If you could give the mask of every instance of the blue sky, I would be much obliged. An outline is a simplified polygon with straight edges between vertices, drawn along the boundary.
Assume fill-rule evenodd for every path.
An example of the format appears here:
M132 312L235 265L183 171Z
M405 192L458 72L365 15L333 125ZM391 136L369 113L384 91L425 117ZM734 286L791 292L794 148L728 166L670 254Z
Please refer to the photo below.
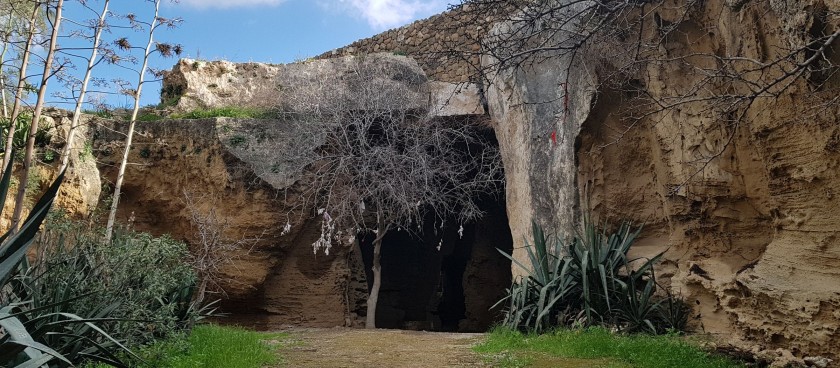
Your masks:
M158 41L183 45L184 52L181 57L215 60L223 59L238 62L257 62L286 63L317 55L352 42L444 11L451 0L185 0L177 3L165 1L160 16L183 19L183 23L176 29L162 29L154 36ZM143 20L150 18L153 7L146 0L112 0L112 10L119 14L133 13ZM137 77L123 68L103 67L95 70L95 77L110 79L119 78L134 83ZM108 43L126 34L135 46L144 46L146 34L139 32L113 30L106 38ZM159 103L159 83L145 85L141 101L143 105ZM92 13L83 11L75 1L67 1L65 10L67 18L79 20L92 17ZM160 69L169 69L177 62L176 58L166 59L156 56L150 66ZM113 107L125 107L131 104L131 99L124 96L106 97ZM89 6L99 10L101 0L88 0ZM70 45L79 41L65 40L62 45ZM56 84L51 90L57 90L61 87ZM52 99L53 104L59 104L58 99Z

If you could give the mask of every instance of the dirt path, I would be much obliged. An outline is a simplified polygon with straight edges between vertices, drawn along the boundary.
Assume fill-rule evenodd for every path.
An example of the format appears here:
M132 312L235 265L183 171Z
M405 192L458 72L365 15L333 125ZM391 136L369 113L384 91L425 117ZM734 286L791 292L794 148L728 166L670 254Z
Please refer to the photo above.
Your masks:
M480 357L471 351L471 346L481 339L481 334L440 333L398 330L372 330L336 328L332 329L296 329L285 331L290 334L290 338L280 350L284 358L286 367L389 367L434 368L457 367L485 367Z

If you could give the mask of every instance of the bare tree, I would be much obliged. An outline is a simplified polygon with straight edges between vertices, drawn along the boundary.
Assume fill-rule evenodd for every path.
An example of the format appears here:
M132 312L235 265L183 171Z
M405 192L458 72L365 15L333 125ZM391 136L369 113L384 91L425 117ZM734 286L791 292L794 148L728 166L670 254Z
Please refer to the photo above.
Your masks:
M191 246L191 258L190 262L198 277L196 292L194 298L196 304L202 305L209 293L224 293L223 284L236 281L224 276L224 269L234 263L243 253L248 254L259 238L240 237L236 240L231 240L230 225L227 219L217 213L215 209L216 203L214 198L198 197L184 189L183 196L185 207L189 213L190 221L195 231L196 242Z
M50 79L54 76L53 63L55 52L58 44L59 32L62 19L62 12L64 4L64 0L57 0L54 9L54 15L51 24L52 33L51 33L49 45L39 88L35 107L29 132L21 177L23 178L22 183L26 181L33 163L34 149L36 137L40 126L40 120L45 101L47 86ZM14 212L12 218L11 231L15 232L20 221L24 205L24 200L26 193L26 185L21 184L18 187ZM20 100L23 96L15 96L16 100Z
M74 144L76 130L80 123L82 108L85 102L85 98L88 84L91 78L92 72L98 61L98 54L100 50L100 42L102 33L106 26L106 18L108 15L108 11L110 0L104 0L102 8L99 14L98 20L93 26L94 32L91 50L84 76L81 82L79 93L77 97L73 117L67 135L67 140L61 156L61 164L59 170L61 172L67 168L71 151ZM83 0L82 5L87 6Z
M12 149L18 116L21 112L22 107L21 105L26 85L27 69L31 53L31 49L36 33L36 19L38 18L41 4L38 2L31 8L31 14L28 19L28 25L23 49L20 54L21 59L18 76L18 81L14 97L14 101L9 123L3 160L3 170L12 163L11 151Z
M10 119L6 87L8 83L8 75L6 68L8 62L20 62L22 57L28 52L28 47L24 40L28 40L30 36L43 30L45 13L38 2L27 0L7 0L0 4L0 21L3 25L0 29L0 42L2 42L2 50L0 50L0 102L2 102L3 118ZM10 55L10 59L6 59L6 55ZM23 48L18 44L24 43ZM36 13L32 14L33 9Z
M0 39L2 39L2 50L0 50L0 103L2 103L2 116L5 120L10 118L6 98L6 77L5 73L6 55L9 50L16 18L16 3L9 2L4 8L0 8L2 15L0 19L5 18L5 23L0 31Z
M134 100L134 104L126 137L123 154L116 182L111 206L106 227L105 241L109 243L112 236L123 182L133 139L136 122L140 108L140 99L143 87L146 82L145 76L148 71L148 62L153 54L158 53L164 56L181 53L181 46L174 46L164 43L155 43L154 34L159 27L174 27L182 21L178 18L172 19L164 18L159 16L159 11L162 0L148 0L154 4L154 15L149 23L138 21L134 15L126 16L132 24L139 27L146 26L148 33L148 41L143 51L142 65L138 71L138 81L134 90L126 90L126 93L132 96ZM132 45L124 38L116 41L117 45L123 49L132 49Z
M322 221L321 236L313 245L315 251L323 250L328 253L334 244L353 244L358 234L375 233L373 244L373 281L367 304L367 328L375 328L376 308L382 279L381 268L381 251L383 239L388 232L399 229L422 234L425 222L432 221L436 229L446 221L469 222L483 215L477 204L478 197L497 194L501 177L498 150L481 133L482 128L474 125L431 118L428 114L428 95L424 93L426 77L406 66L374 55L349 60L347 72L324 75L302 82L296 87L285 88L286 116L301 125L316 149L284 153L307 165L303 182L305 198L314 205Z

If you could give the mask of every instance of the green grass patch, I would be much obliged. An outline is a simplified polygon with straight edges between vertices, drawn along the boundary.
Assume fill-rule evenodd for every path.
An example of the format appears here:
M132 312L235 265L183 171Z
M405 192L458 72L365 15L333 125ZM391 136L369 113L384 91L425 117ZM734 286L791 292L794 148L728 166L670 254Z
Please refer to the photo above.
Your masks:
M491 332L483 343L474 347L475 351L502 367L539 367L543 366L564 367L623 367L646 368L731 368L744 366L725 357L709 354L691 342L676 336L625 335L615 334L603 328L591 328L583 330L559 330L541 335L528 335L504 329L497 329Z
M101 118L110 119L114 117L114 114L110 111L102 109L97 109L99 110L82 110L83 114L92 115L96 116Z
M139 113L136 121L143 122L147 122L158 121L163 119L163 117L154 113ZM129 118L126 120L130 120L130 116Z
M200 119L220 117L243 118L252 118L256 119L265 118L270 118L271 114L264 110L250 108L228 107L221 108L217 108L197 110L186 113L176 113L169 116L170 119Z
M137 365L138 368L259 368L280 363L280 356L277 352L278 346L288 335L281 333L269 333L257 332L235 327L228 327L209 324L196 326L187 338L186 336L174 337L145 347L135 352L145 361ZM105 368L109 366L100 364L90 368Z

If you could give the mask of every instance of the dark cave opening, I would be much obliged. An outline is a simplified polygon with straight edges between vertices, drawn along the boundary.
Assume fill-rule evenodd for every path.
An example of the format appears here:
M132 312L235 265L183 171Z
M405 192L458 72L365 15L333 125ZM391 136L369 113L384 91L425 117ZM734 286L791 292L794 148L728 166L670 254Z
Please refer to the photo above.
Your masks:
M424 229L423 235L416 235L404 230L390 231L383 240L382 253L382 282L377 310L376 326L380 328L468 332L486 331L499 317L499 309L490 309L504 294L504 290L510 285L511 275L510 261L499 253L497 249L511 252L512 241L503 200L491 199L481 203L485 216L474 224L449 224L437 229ZM372 284L371 264L373 255L372 234L360 237L361 262L369 291ZM364 300L355 302L355 313L361 316L365 315Z

